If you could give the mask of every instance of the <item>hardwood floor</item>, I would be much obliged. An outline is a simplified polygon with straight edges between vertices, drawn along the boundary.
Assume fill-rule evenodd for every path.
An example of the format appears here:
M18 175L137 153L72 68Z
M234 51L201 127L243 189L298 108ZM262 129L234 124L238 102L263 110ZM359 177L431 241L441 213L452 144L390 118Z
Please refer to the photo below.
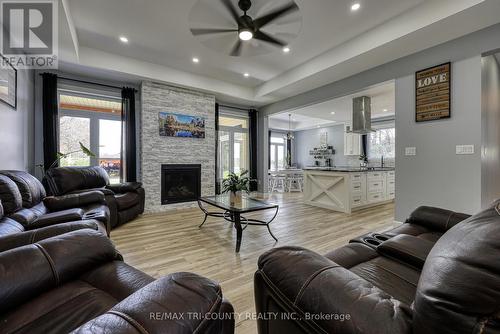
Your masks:
M280 204L280 211L276 220L271 225L271 229L279 240L276 244L264 226L249 226L243 233L243 239L240 254L235 253L236 234L231 224L220 219L209 217L205 225L199 230L198 225L202 222L203 214L198 208L183 209L161 214L145 215L113 231L111 238L124 257L126 262L146 272L156 278L171 273L181 271L194 272L220 282L224 296L230 300L240 315L237 319L236 330L238 334L256 334L256 323L246 315L254 313L253 275L256 270L258 257L264 252L272 248L287 245L301 246L323 254L347 243L349 239L371 231L380 231L394 226L394 203L358 211L350 215L309 206L301 204L301 194L274 194L265 198ZM247 215L251 217L267 218L273 213L268 211Z

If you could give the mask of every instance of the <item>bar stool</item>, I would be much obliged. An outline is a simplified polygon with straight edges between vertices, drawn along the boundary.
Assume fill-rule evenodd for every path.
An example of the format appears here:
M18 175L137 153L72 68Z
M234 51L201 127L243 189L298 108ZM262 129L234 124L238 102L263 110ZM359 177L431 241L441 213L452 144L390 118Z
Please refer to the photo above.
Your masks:
M271 175L272 182L271 185L271 192L275 192L279 190L281 192L286 192L286 175L276 174L275 175Z
M287 184L288 193L289 192L303 192L303 175L301 174L293 174L288 177Z

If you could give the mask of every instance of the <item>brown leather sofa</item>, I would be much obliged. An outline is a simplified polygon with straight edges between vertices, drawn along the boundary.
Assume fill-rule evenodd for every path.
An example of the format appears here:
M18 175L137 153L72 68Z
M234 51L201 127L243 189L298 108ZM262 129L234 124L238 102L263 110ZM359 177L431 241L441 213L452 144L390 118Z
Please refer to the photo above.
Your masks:
M191 273L175 273L156 280L142 272L124 263L108 238L95 230L83 229L39 241L34 244L27 240L19 242L19 247L0 252L0 332L5 333L109 333L187 333L234 333L234 312L230 303L223 299L220 286L215 282Z
M0 220L0 236L21 232L72 221L89 220L95 220L101 231L109 235L110 225L109 226L110 214L103 193L96 191L55 197L51 196L47 197L44 187L34 176L22 171L0 171L0 200L2 204L5 217Z
M259 334L276 333L389 333L393 334L408 333L421 334L500 333L500 267L498 259L500 252L500 201L487 209L471 217L445 210L426 207L418 208L402 226L383 234L372 233L355 239L349 244L323 256L301 247L286 247L271 250L261 256L255 276L255 293L256 307L259 314L258 327Z
M110 220L111 228L114 228L127 222L135 218L144 211L145 193L141 183L137 182L130 182L110 185L108 173L102 168L98 166L94 167L61 167L50 169L46 174L45 182L49 191L52 195L57 196L72 194L77 194L94 190L102 192L105 196L106 202L110 210Z

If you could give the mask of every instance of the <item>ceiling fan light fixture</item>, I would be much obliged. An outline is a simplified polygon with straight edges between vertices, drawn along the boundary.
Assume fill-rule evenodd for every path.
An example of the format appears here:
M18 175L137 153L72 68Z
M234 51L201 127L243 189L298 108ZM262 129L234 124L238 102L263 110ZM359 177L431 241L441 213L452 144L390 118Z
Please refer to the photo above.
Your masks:
M254 37L253 33L250 29L246 28L244 28L239 30L239 36L240 40L244 41L248 41L252 39Z

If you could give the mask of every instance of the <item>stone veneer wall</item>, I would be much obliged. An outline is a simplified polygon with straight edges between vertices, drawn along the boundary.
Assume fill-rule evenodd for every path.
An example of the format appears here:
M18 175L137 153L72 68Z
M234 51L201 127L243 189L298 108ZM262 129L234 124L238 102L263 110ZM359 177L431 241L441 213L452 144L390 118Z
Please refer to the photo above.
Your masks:
M201 164L202 169L201 176L201 188L202 196L207 196L215 194L215 97L204 93L147 81L141 85L142 97L141 132L141 167L140 176L146 193L145 212L150 213L163 211L191 205L187 203L167 205L161 205L161 164ZM195 116L205 117L205 139L160 137L159 132L159 112L171 112Z

